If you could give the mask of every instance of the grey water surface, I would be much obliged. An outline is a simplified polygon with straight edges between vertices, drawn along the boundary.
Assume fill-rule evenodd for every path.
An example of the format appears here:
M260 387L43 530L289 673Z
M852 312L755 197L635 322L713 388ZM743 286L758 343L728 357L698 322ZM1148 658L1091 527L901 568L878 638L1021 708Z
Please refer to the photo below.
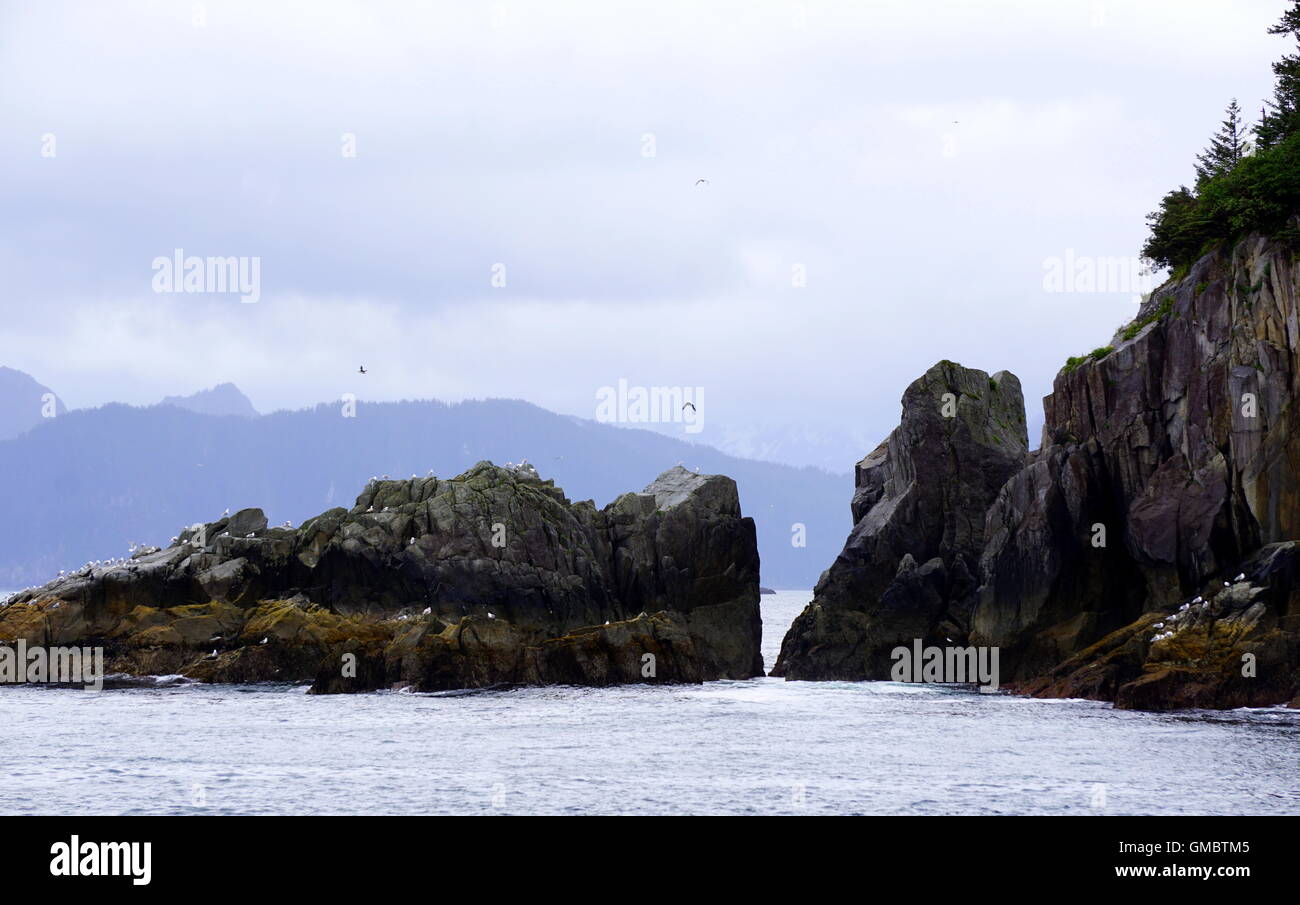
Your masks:
M878 683L804 683L765 678L691 686L559 687L429 694L383 693L349 696L307 696L305 686L207 686L195 684L89 692L30 686L0 688L1 814L1300 814L1300 710L1271 709L1155 714L1113 710L1108 704L982 695L966 688ZM765 662L770 669L787 626L811 596L807 590L763 596Z

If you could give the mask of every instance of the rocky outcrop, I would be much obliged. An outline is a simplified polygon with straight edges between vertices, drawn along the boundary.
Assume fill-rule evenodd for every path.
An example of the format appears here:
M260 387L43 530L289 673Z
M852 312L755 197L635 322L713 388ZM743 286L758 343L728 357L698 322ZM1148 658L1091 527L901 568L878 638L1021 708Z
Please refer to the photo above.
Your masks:
M981 560L982 587L974 619L974 641L1003 648L1002 664L1012 681L1040 678L1117 630L1140 636L1151 614L1166 613L1247 566L1239 565L1262 546L1300 538L1300 285L1291 251L1256 236L1201 259L1188 274L1154 292L1133 324L1118 331L1109 347L1059 374L1045 405L1044 442L1028 467L1005 486L988 513L988 543ZM1255 685L1277 688L1277 675ZM1271 609L1269 619L1285 619L1285 611ZM1283 587L1271 599L1287 599Z
M573 503L529 466L502 468L483 462L454 479L371 480L350 510L332 509L298 527L268 527L260 510L246 510L183 531L167 549L149 548L127 560L97 564L10 599L0 614L0 639L52 645L104 645L110 671L134 674L178 674L214 682L312 681L317 692L362 691L397 685L427 690L506 684L692 682L761 675L757 540L752 520L742 517L734 481L672 468L640 493L626 493L600 511L589 501Z
M984 514L1001 487L1025 462L1027 443L1022 392L1017 377L1003 371L993 376L948 362L939 362L904 393L902 423L887 440L857 465L852 509L855 525L843 551L817 584L812 603L798 616L785 639L773 674L791 679L888 679L891 649L916 639L957 640L969 633L979 559L984 541Z
M1151 612L1087 647L1039 677L1021 683L1016 690L1033 696L1082 698L1113 701L1117 707L1129 709L1226 708L1275 705L1296 696L1300 674L1300 544L1289 542L1265 546L1245 563L1245 571L1224 582L1212 582L1198 595L1167 612Z
M1042 447L1011 466L961 435L911 428L933 405L923 387L935 385L934 368L905 396L903 425L858 467L853 534L784 642L777 670L790 678L886 678L882 651L915 638L999 648L1003 681L1031 694L1094 697L1130 707L1221 707L1286 702L1300 692L1293 541L1300 540L1300 283L1293 252L1279 243L1255 236L1204 257L1187 273L1153 293L1133 323L1117 332L1110 345L1066 365L1046 400ZM967 528L939 546L934 537L954 523Z

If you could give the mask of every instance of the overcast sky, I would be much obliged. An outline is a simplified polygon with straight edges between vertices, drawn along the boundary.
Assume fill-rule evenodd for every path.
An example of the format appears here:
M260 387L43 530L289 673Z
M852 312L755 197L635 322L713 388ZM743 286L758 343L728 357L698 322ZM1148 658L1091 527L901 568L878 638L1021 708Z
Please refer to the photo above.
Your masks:
M1265 32L1287 4L1281 0L770 2L413 3L53 2L0 4L0 271L5 276L0 363L30 372L76 408L115 400L143 403L233 380L263 412L356 394L363 399L517 397L563 412L594 418L598 388L617 384L704 387L704 429L695 439L725 444L768 432L850 433L868 449L897 423L902 389L939 358L1022 377L1033 423L1064 359L1103 344L1135 311L1132 292L1045 292L1045 263L1054 257L1136 257L1146 216L1166 190L1193 178L1192 163L1233 95L1253 114L1271 88L1269 65L1287 46ZM260 300L245 305L234 294L155 293L153 261L180 248L188 255L260 258Z

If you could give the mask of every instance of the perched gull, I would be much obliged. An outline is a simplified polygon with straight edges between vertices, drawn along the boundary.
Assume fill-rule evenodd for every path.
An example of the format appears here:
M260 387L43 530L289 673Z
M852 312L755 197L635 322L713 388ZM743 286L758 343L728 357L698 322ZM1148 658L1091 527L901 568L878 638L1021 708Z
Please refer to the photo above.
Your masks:
M364 365L363 365L359 367L358 372L360 374L364 374L368 373L366 369L365 370Z
M260 643L262 645L266 645L269 641L269 637L264 637Z
M1244 581L1246 577L1244 573L1240 573L1232 580L1235 582L1239 582Z
M423 615L427 615L431 614L431 607L426 607L423 611Z

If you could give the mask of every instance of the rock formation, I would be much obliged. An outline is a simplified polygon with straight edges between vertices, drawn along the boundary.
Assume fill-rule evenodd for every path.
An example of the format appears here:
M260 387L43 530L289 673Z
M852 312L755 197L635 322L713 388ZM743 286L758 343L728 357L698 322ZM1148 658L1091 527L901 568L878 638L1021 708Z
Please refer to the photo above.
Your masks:
M529 466L502 468L483 461L455 479L372 480L350 510L332 509L297 527L270 527L256 508L184 530L167 549L150 548L123 562L98 564L12 598L0 613L0 641L24 638L31 645L104 645L110 671L136 675L177 673L211 682L312 681L316 692L366 691L394 685L428 690L505 684L691 682L762 675L757 554L754 522L742 517L734 481L672 468L640 493L626 493L600 511L589 501L573 503Z
M957 640L969 631L979 559L984 539L984 513L1001 487L1024 463L1027 445L1023 398L1018 379L1006 372L990 375L942 361L911 385L904 394L902 423L887 440L857 465L852 510L855 525L843 551L817 584L813 602L796 620L785 639L773 674L791 679L888 679L891 649L914 639Z
M1300 692L1300 615L1294 590L1294 542L1300 537L1300 281L1292 251L1275 241L1253 237L1202 258L1188 273L1158 289L1110 345L1064 367L1044 403L1046 418L1041 447L1012 468L958 431L926 434L908 426L934 407L917 389L935 383L934 368L905 395L903 426L858 467L853 534L784 642L776 671L790 678L884 678L881 651L907 634L941 643L935 636L1000 648L1003 679L1032 694L1089 696L1133 707L1230 706L1285 702ZM967 525L965 537L936 547L937 525ZM971 406L969 410L994 437L1005 420ZM924 480L931 498L918 507L910 485ZM979 587L967 600L965 577L964 566Z

